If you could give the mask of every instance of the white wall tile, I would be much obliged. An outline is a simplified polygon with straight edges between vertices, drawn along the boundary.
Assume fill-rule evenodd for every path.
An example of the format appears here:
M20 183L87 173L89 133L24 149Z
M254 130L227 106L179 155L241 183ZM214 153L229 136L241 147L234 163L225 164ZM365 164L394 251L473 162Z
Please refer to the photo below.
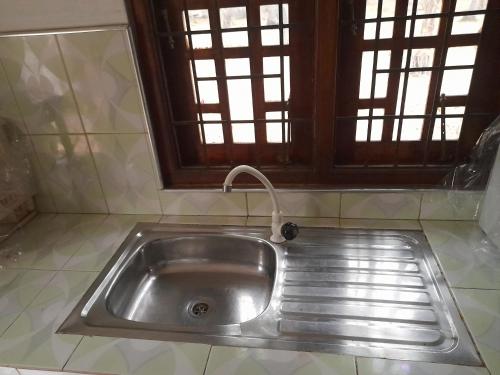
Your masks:
M161 214L161 209L159 197L155 181L154 169L147 146L146 134L93 134L88 137L110 213L133 214Z
M348 218L385 219L418 219L420 207L421 193L415 192L399 192L395 193L391 192L384 193L372 192L351 192L349 193L342 193L341 200L341 218Z

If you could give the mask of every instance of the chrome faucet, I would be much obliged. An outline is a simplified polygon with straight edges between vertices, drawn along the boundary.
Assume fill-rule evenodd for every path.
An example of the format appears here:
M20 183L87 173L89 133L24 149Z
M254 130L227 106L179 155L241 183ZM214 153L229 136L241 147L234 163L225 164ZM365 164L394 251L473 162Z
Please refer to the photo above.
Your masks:
M249 174L255 177L261 181L269 193L270 194L273 208L271 229L272 233L270 240L275 243L281 243L295 238L298 233L298 225L289 222L285 223L283 221L283 216L279 205L279 201L274 188L271 183L261 172L254 168L246 165L240 165L231 170L228 174L223 185L223 192L229 193L232 189L232 182L237 175L244 172Z

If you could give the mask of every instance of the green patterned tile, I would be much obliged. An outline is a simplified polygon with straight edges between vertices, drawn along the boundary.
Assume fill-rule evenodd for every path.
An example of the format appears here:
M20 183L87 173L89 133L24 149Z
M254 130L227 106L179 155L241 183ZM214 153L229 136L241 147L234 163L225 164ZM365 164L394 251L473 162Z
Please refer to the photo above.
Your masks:
M83 120L85 129L89 133L143 133L145 129L145 117L139 92L137 79L133 69L133 62L125 31L114 30L104 31L57 35Z
M234 226L245 226L247 218L243 216L206 216L163 216L160 223L175 224L200 225L211 225Z
M423 193L422 203L420 215L420 219L435 220L475 220L479 218L480 204L483 196L483 192L464 191L433 191Z
M73 213L107 213L107 208L97 174L86 138L82 135L61 135L54 135L32 136L34 147L39 159L41 171L55 201L58 212Z
M386 192L382 193L374 192L351 192L349 193L342 193L341 200L341 218L364 219L398 219L415 220L419 218L420 203L421 197L421 193L413 192Z
M398 375L402 374L409 375L432 375L436 374L443 375L487 375L489 374L487 369L483 367L473 367L452 365L446 364L406 361L389 360L376 358L357 358L358 370L358 375Z
M356 375L354 357L320 353L311 353L263 349L220 347L213 347L211 351L205 375L301 375Z
M329 228L340 227L339 218L318 218L296 217L292 217L284 216L285 221L289 221L294 223L301 227L308 227ZM249 216L245 225L250 226L271 226L271 217L269 216L264 217L256 216Z
M280 191L278 195L281 210L285 216L306 217L339 217L340 201L340 194L335 192L292 192ZM265 192L247 192L248 206L248 212L249 216L267 216L272 214L272 204L269 193Z
M0 38L0 58L3 63L8 78L12 86L28 131L32 134L63 133L84 133L57 44L55 36L51 35L33 36L20 36Z
M453 293L457 301L460 310L465 319L465 321L473 336L475 341L479 348L480 353L492 375L500 375L500 290L458 289L453 289Z
M500 289L500 254L497 248L487 237L476 222L468 221L421 221L424 232L444 272L449 283L453 287L495 289Z
M217 216L247 216L246 202L245 193L235 192L229 194L218 191L196 192L175 191L169 190L162 190L160 196L163 214L171 216L183 215L192 216L198 215Z
M100 271L105 265L137 222L148 222L157 223L160 219L160 215L110 215L92 234L87 237L84 243L65 265L64 269L72 270L91 271Z
M52 278L55 274L55 272L33 270L22 270L4 269L0 271L0 335L15 321L21 312L25 309Z
M64 370L79 371L84 371L125 375L159 375L202 375L207 361L210 346L199 344L176 343L127 339L117 339L98 337L85 337L74 352Z
M142 134L127 134L101 135L89 135L90 146L92 150L110 213L121 214L160 214L161 210L159 198L155 180L154 167L148 151L146 136Z
M81 336L67 335L60 335L54 333L96 277L97 273L87 272L59 271L50 282L0 338L0 362L9 366L42 368L47 369L61 369L81 339Z
M340 218L340 226L343 228L373 229L388 230L420 230L422 229L418 220L396 220L374 219L348 219Z

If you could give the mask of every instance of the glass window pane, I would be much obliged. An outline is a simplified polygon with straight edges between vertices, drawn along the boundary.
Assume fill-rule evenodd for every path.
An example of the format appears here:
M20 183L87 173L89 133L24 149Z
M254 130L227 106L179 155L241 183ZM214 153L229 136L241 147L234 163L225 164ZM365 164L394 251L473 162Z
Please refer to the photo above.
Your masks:
M434 36L438 34L440 20L439 16L435 18L416 19L414 28L413 37L419 37ZM410 33L411 21L407 19L405 30L405 37L409 39Z
M215 64L214 60L195 60L195 65L196 73L197 77L201 78L214 77L216 76Z
M224 142L223 130L222 129L222 124L204 124L205 140L206 144L223 144Z
M283 75L284 79L284 97L287 101L290 97L290 61L289 56L284 56L283 60L284 64L284 71Z
M443 76L440 93L448 96L461 95L468 95L471 81L472 73L472 69L459 69L455 70L445 70Z
M246 31L236 31L234 32L223 32L222 35L223 46L224 48L247 47L248 45L248 32Z
M452 118L445 118L445 139L449 141L459 140L459 138L463 121L463 117L456 117ZM432 138L432 140L441 140L441 118L436 118L435 120ZM464 114L466 108L462 106L460 107L446 107L446 114ZM441 108L437 108L437 115L441 115Z
M200 97L201 104L214 104L219 103L218 88L217 82L215 81L200 81L197 83Z
M361 120L356 120L356 128L355 141L358 142L365 142L367 141L368 127L368 120L366 119L359 119ZM359 117L360 116L368 116L369 114L369 110L367 109L358 109L357 113Z
M206 144L223 144L224 142L223 132L221 123L215 123L211 124L204 124L203 128L205 133L205 138ZM221 113L202 113L202 117L203 121L221 121ZM200 137L200 141L203 142L203 139L201 129L201 123L199 129Z
M377 17L378 5L378 0L367 0L366 2L365 15L365 19L372 19Z
M380 40L381 39L385 39L392 38L393 34L394 21L385 21L381 23L379 35Z
M282 126L282 122L266 122L266 138L268 143L281 143L288 139L288 125L286 122L284 127L285 135L285 140L283 140ZM282 117L282 113L279 111L275 111L271 112L266 112L266 119L271 120L280 120ZM286 120L288 117L288 113L289 112L285 111L284 115Z
M404 110L404 114L409 115L420 115L424 114L427 102L429 87L431 76L431 71L423 71L421 72L409 72L408 79Z
M230 112L230 116L232 120L253 120L253 105L252 94L251 79L229 79L227 82L229 102Z
M459 12L481 10L487 9L486 8L488 1L489 0L457 0L456 2L455 11Z
M212 48L212 43L211 34L193 34L191 37L193 50L194 49L203 49Z
M379 52L378 50L377 63L377 69L389 69L390 67L391 51L389 50L380 50Z
M264 57L263 60L263 73L267 75L268 74L280 74L281 68L280 57L278 56L273 56L269 57Z
M241 76L250 75L250 65L249 58L236 58L234 59L226 59L225 62L226 76Z
M264 78L264 92L265 100L266 102L270 102L281 101L281 79L279 78Z
M465 15L463 16L457 16L453 17L453 22L451 34L453 35L462 34L472 34L481 32L484 20L484 15Z
M210 25L209 14L207 9L197 9L193 10L188 10L188 14L190 29L191 31L195 31L210 30ZM186 18L183 17L184 23ZM186 25L184 30L187 31ZM183 15L185 14L183 11Z
M417 15L441 13L442 7L442 0L418 0L416 13ZM408 2L407 15L411 15L413 7L414 1L410 0Z
M266 29L261 31L262 46L276 45L280 45L280 36L279 29Z
M370 141L381 141L382 139L383 123L384 119L372 119L372 126L371 130ZM374 108L373 111L373 116L383 116L385 111L383 108Z
M452 47L448 48L447 52L445 66L469 65L473 65L475 63L475 59L477 50L477 46L463 46L459 47Z
M362 56L361 71L359 97L361 99L365 99L370 98L371 88L372 73L373 63L373 51L363 51Z
M225 29L232 28L240 28L247 27L246 7L230 7L226 8L220 8L220 14L221 28Z
M261 26L279 25L279 4L272 4L270 5L264 5L260 6L260 18ZM288 24L289 22L288 8L288 4L283 4L283 8L282 13L283 24Z
M423 119L403 119L401 132L400 137L400 141L420 141L421 137L423 125ZM395 141L397 140L397 136L399 120L395 120L393 130L392 140Z
M395 14L395 10L396 0L384 0L382 4L382 17L393 17Z
M232 131L233 143L246 144L251 143L255 143L255 139L254 124L252 123L237 123L232 125Z
M369 23L365 23L364 26L364 39L367 40L371 40L375 39L376 33L376 24L375 22L371 22Z
M386 97L387 93L388 82L389 74L387 73L378 73L377 75L376 73L375 88L374 97L377 98L382 98Z

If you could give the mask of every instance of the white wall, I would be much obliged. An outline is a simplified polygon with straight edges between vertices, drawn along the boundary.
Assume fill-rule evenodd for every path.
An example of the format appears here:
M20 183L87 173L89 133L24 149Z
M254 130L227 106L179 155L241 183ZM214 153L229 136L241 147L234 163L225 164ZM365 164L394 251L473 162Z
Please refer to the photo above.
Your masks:
M125 6L123 0L0 0L0 33L10 32L31 31L46 30L62 28L94 27L96 26L126 24L127 20Z
M480 218L480 224L482 228L488 235L491 240L500 248L500 147L496 159L495 164L491 173L490 179L484 200L483 207Z

